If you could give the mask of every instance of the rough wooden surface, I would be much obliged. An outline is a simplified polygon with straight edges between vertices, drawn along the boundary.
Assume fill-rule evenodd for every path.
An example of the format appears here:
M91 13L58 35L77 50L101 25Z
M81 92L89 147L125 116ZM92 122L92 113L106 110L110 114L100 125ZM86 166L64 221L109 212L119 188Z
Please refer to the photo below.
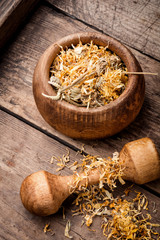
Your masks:
M95 218L92 229L96 229L96 232L89 231L84 224L81 228L82 216L72 216L72 209L74 209L72 202L75 197L71 197L64 203L66 219L63 219L62 209L60 209L58 213L49 217L38 217L31 214L25 210L20 200L19 192L22 181L28 175L36 171L43 169L55 174L57 166L56 164L51 164L50 160L53 155L59 157L67 153L66 147L58 142L10 115L1 111L0 112L1 149L0 154L1 158L0 179L0 188L1 192L0 205L0 223L1 227L0 234L0 239L6 240L23 239L28 239L32 240L39 239L47 240L48 239L59 239L57 240L65 239L64 234L65 226L68 219L71 223L71 230L70 235L72 235L75 240L84 239L107 239L102 235L102 231L100 227L101 221L99 217ZM135 185L134 190L143 192L148 198L149 202L150 212L153 217L152 222L160 223L159 215L160 213L160 205L159 198L151 194L139 187ZM76 152L68 148L70 152L70 164L72 164L74 160L81 157ZM53 237L49 231L46 235L43 231L44 226L50 222L50 227L55 234ZM126 187L119 186L115 194L122 195L123 191ZM61 174L63 175L67 175L71 174L71 170L65 168ZM156 207L157 211L154 215L153 213L154 203ZM130 199L134 198L132 192L130 195Z
M159 76L146 76L146 94L144 103L140 113L133 123L120 133L112 137L96 141L80 141L69 138L52 129L41 117L36 107L32 93L32 77L35 66L40 56L51 43L71 33L83 31L97 31L82 22L72 18L58 11L49 5L42 4L24 26L12 43L1 56L0 69L1 73L0 80L0 103L1 107L0 118L1 143L0 154L1 158L0 163L0 190L1 194L0 203L0 223L1 227L0 232L0 239L8 240L21 239L64 239L64 230L67 219L71 219L71 234L76 239L93 239L98 238L103 240L100 228L100 221L96 218L94 227L98 225L96 234L87 230L86 227L81 228L81 224L82 218L79 216L72 218L71 213L71 198L65 202L66 210L66 219L62 220L62 209L55 215L45 218L36 217L27 212L23 207L20 201L19 194L19 188L24 177L33 172L43 169L55 173L56 166L49 163L50 158L53 154L57 156L62 156L66 151L66 147L70 147L71 161L79 159L75 151L82 148L83 143L85 152L96 155L106 156L110 155L115 151L120 151L124 144L129 141L144 137L150 137L156 144L158 151L160 150L160 98L159 91L160 87ZM141 187L135 186L136 189L145 193L149 199L150 204L152 211L155 201L158 212L153 217L153 221L159 222L159 198L155 196L160 192L160 179ZM144 71L160 73L160 65L159 61L139 52L136 43L131 50L135 55L140 63ZM44 225L50 222L55 235L45 234L43 232ZM70 170L66 169L61 174L70 174ZM119 195L123 192L123 188L119 187L118 191ZM62 5L55 5L62 9L64 1L60 1ZM93 27L97 26L94 20ZM101 4L97 8L102 9ZM155 22L152 27L157 26ZM98 22L98 15L95 16ZM56 0L54 4L58 4ZM152 191L155 195L151 194ZM93 7L95 2L93 1Z
M16 31L21 24L22 26L23 21L28 17L30 13L35 7L39 0L30 0L26 1L20 0L1 0L0 3L0 50L2 50L2 48L12 36L12 35L16 33Z
M140 113L134 122L122 132L110 138L97 141L90 141L90 142L74 140L63 135L53 129L43 120L38 111L35 104L32 93L32 77L35 66L40 56L43 52L51 43L64 36L71 33L83 31L91 31L93 30L81 23L53 10L46 6L41 6L17 37L15 42L11 45L3 56L3 60L0 65L1 71L1 105L7 109L15 113L44 130L52 134L77 147L81 148L82 144L85 144L85 149L88 153L105 155L110 154L115 151L120 151L124 144L129 141L144 137L151 137L157 146L158 150L160 147L160 143L159 124L160 120L159 115L160 104L159 97L159 89L160 83L157 76L145 76L146 84L146 95L144 104ZM131 49L139 61L144 71L157 72L160 74L160 64L159 62L132 49Z
M93 26L107 34L111 36L115 37L130 46L139 50L143 53L147 54L155 58L160 60L160 1L158 0L130 1L126 0L122 2L118 0L111 1L95 0L96 1L91 0L87 1L83 0L65 0L61 1L57 0L46 0L54 6L65 12L70 15L79 20Z

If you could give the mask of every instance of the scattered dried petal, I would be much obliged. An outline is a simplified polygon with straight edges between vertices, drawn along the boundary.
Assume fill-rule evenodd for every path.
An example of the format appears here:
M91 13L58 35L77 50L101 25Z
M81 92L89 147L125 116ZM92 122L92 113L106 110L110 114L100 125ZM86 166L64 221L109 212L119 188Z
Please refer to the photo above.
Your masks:
M72 239L70 238L74 238L73 237L69 235L69 232L71 227L70 220L68 220L65 228L65 234L64 234L66 237Z
M52 230L48 227L50 227L50 224L46 224L43 230L45 234L46 233L51 231Z

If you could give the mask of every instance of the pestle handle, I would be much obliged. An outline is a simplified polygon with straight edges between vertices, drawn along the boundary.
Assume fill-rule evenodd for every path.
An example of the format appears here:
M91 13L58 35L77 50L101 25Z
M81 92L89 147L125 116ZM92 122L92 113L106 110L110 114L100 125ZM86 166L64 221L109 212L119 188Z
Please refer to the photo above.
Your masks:
M44 171L40 171L32 174L25 178L22 183L20 193L22 202L25 208L31 212L41 216L46 216L57 212L61 205L64 200L71 194L72 190L78 189L80 190L83 185L86 185L86 180L89 186L99 182L100 174L99 170L96 169L91 171L89 175L87 176L83 173L80 174L80 180L77 187L75 183L76 177L75 175L69 176L57 176L48 172ZM143 138L126 144L122 149L120 153L120 161L123 160L124 173L124 179L134 182L138 184L143 184L156 179L160 177L160 165L159 156L154 144L151 139L147 138ZM70 188L73 187L73 189Z

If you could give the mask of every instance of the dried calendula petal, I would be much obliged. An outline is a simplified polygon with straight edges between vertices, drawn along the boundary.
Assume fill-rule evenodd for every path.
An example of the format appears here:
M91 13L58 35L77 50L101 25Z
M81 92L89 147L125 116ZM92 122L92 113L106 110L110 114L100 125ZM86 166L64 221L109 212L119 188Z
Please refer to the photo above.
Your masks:
M62 205L63 215L63 219L65 219L66 218L65 213L65 209Z
M86 221L86 225L89 227L92 223L93 222L92 217L93 216L87 215L85 217Z
M52 230L48 227L50 227L50 224L46 224L43 230L45 234L46 233L51 231Z
M68 220L65 228L65 234L64 232L65 237L70 238L70 239L73 238L73 237L69 235L69 232L71 227L70 220Z
M63 154L63 156L61 157L52 156L50 163L54 164L53 163L55 159L57 162L57 166L60 167L56 169L57 172L60 171L65 167L66 167L66 164L71 161L70 160L69 153L70 155L68 148L67 150L67 154Z

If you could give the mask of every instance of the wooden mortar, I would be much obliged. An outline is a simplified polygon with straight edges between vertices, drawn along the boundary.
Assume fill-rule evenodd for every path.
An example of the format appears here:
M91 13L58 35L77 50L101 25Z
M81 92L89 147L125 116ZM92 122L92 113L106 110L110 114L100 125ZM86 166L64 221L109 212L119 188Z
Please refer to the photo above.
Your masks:
M34 72L33 83L33 93L37 107L43 118L54 128L64 134L72 138L95 139L111 136L119 132L130 124L138 114L142 106L144 100L145 84L143 75L128 75L128 83L124 92L115 100L107 105L100 107L88 109L84 107L78 107L63 100L52 100L42 96L42 93L51 96L56 95L56 93L51 85L48 83L50 67L54 59L61 50L60 45L64 48L72 46L70 44L77 45L80 41L84 44L92 42L99 46L109 46L108 49L116 53L122 60L126 66L129 72L143 72L138 62L132 53L122 44L118 41L106 35L97 33L90 33L84 32L70 35L51 45L44 53L39 60Z

